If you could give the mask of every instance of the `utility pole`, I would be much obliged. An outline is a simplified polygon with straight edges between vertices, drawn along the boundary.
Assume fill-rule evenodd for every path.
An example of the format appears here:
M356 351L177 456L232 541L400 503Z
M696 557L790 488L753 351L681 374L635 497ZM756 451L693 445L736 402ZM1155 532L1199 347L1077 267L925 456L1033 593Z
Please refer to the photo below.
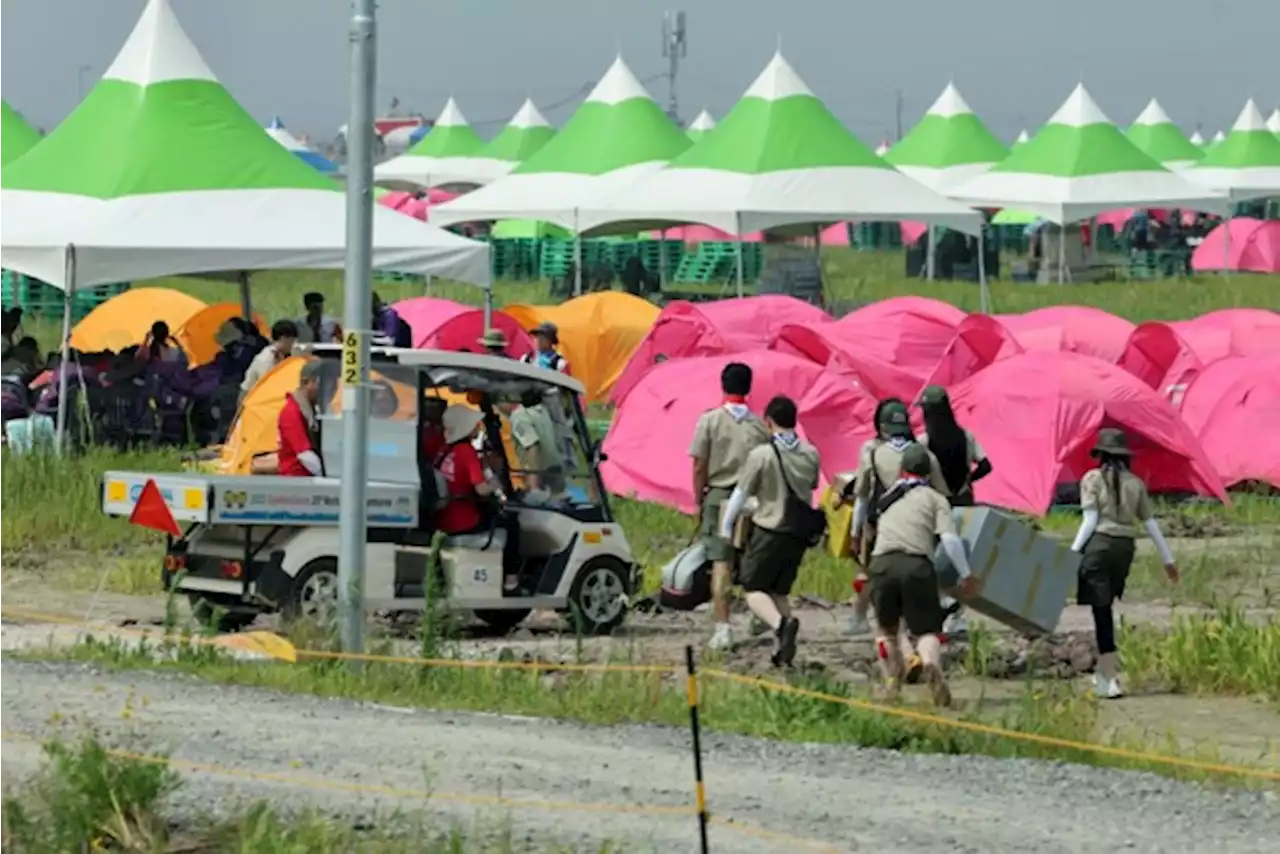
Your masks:
M347 135L348 155L346 183L346 241L344 291L344 336L342 358L341 418L343 443L340 503L340 534L338 576L339 626L343 651L351 653L364 652L364 594L367 517L368 423L369 405L368 365L371 321L373 134L376 64L376 0L353 0L349 32L350 98Z
M900 141L903 137L903 119L904 103L902 91L899 89L895 91L895 141Z
M686 17L683 11L674 12L668 11L663 14L663 57L669 61L668 81L669 85L667 114L678 126L682 126L678 113L677 80L679 68L679 61L687 56L686 27Z

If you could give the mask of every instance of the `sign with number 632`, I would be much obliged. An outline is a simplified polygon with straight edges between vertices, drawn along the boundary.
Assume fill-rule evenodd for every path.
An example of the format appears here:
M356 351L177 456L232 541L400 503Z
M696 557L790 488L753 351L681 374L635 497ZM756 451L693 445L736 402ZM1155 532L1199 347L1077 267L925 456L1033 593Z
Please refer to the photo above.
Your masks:
M342 355L342 381L344 385L351 386L359 385L362 372L361 355L361 334L356 331L348 331L344 337Z

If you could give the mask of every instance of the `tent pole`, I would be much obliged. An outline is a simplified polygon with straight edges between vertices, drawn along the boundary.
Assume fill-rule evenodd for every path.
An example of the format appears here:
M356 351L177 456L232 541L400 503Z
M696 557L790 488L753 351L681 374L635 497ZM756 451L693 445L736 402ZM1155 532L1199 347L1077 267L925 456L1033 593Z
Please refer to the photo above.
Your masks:
M659 266L659 283L660 291L665 290L667 284L666 279L667 254L666 239L667 229L664 227L660 233Z
M1232 216L1233 210L1229 208L1226 216L1221 223L1224 230L1224 241L1223 272L1224 278L1230 278L1230 259L1231 237L1229 226Z
M66 246L64 262L64 299L61 348L60 353L58 384L58 397L56 418L55 453L60 456L65 452L67 420L67 413L70 348L69 342L72 322L72 308L74 299L76 272L76 252L74 244Z
M238 275L242 316L247 323L253 325L253 318L251 296L251 275L249 271L240 271Z
M492 328L493 302L493 293L491 282L485 289L484 293L483 314L483 323L486 330Z
M1065 244L1066 224L1065 222L1059 226L1059 284L1066 284L1066 259Z
M376 79L376 0L353 0L349 29L350 80L348 180L346 190L346 243L344 281L344 330L341 408L342 452L341 461L338 584L338 621L343 652L356 653L364 651L365 615L364 610L367 521L368 444L370 395L368 365L372 317L373 169L373 113Z
M931 282L935 281L936 275L936 247L934 226L928 223L927 232L926 265L926 279Z
M741 221L740 214L735 214L735 227L737 240L736 251L736 293L738 298L744 297L744 257L743 244L741 230Z
M980 314L990 314L990 305L989 288L985 263L985 222L980 227L977 243L978 255L978 269L980 293Z
M577 209L574 213L574 296L580 296L583 292L582 247L582 240L579 228Z

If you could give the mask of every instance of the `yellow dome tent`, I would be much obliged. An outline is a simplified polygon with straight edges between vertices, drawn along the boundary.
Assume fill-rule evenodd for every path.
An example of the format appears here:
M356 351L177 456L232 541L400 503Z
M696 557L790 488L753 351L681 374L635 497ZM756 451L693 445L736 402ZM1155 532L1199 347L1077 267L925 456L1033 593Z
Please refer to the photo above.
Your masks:
M625 292L606 291L583 295L554 306L517 304L505 306L503 310L515 318L528 330L548 320L556 325L559 332L560 348L570 364L570 372L585 386L587 402L603 401L641 341L653 325L660 312L658 306Z
M142 345L154 322L165 321L173 335L192 318L207 307L203 301L178 291L166 288L137 288L122 292L95 308L71 330L70 347L83 352L121 351L133 345Z
M212 362L222 346L217 339L218 333L225 323L231 319L242 315L242 306L236 302L221 302L206 306L186 320L181 327L174 330L175 337L187 353L190 367L195 367ZM269 335L269 328L261 315L254 313L253 323L264 336Z

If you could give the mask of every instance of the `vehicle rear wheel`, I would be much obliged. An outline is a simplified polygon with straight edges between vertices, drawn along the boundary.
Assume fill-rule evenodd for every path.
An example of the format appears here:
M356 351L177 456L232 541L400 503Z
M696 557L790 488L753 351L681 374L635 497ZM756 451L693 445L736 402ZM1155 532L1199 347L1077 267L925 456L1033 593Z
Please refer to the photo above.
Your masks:
M531 609L486 609L474 611L476 617L492 629L504 633L510 632L524 620L531 613Z
M252 624L258 615L255 611L232 610L232 603L228 598L189 592L188 596L193 616L201 625L223 633L239 631Z
M579 570L569 593L569 620L580 633L596 635L608 634L625 620L630 594L630 574L625 564L616 558L608 556L600 556L587 561Z
M284 618L290 621L304 621L327 629L336 624L339 588L337 562L330 558L322 558L307 564L293 580L289 593L281 608Z

